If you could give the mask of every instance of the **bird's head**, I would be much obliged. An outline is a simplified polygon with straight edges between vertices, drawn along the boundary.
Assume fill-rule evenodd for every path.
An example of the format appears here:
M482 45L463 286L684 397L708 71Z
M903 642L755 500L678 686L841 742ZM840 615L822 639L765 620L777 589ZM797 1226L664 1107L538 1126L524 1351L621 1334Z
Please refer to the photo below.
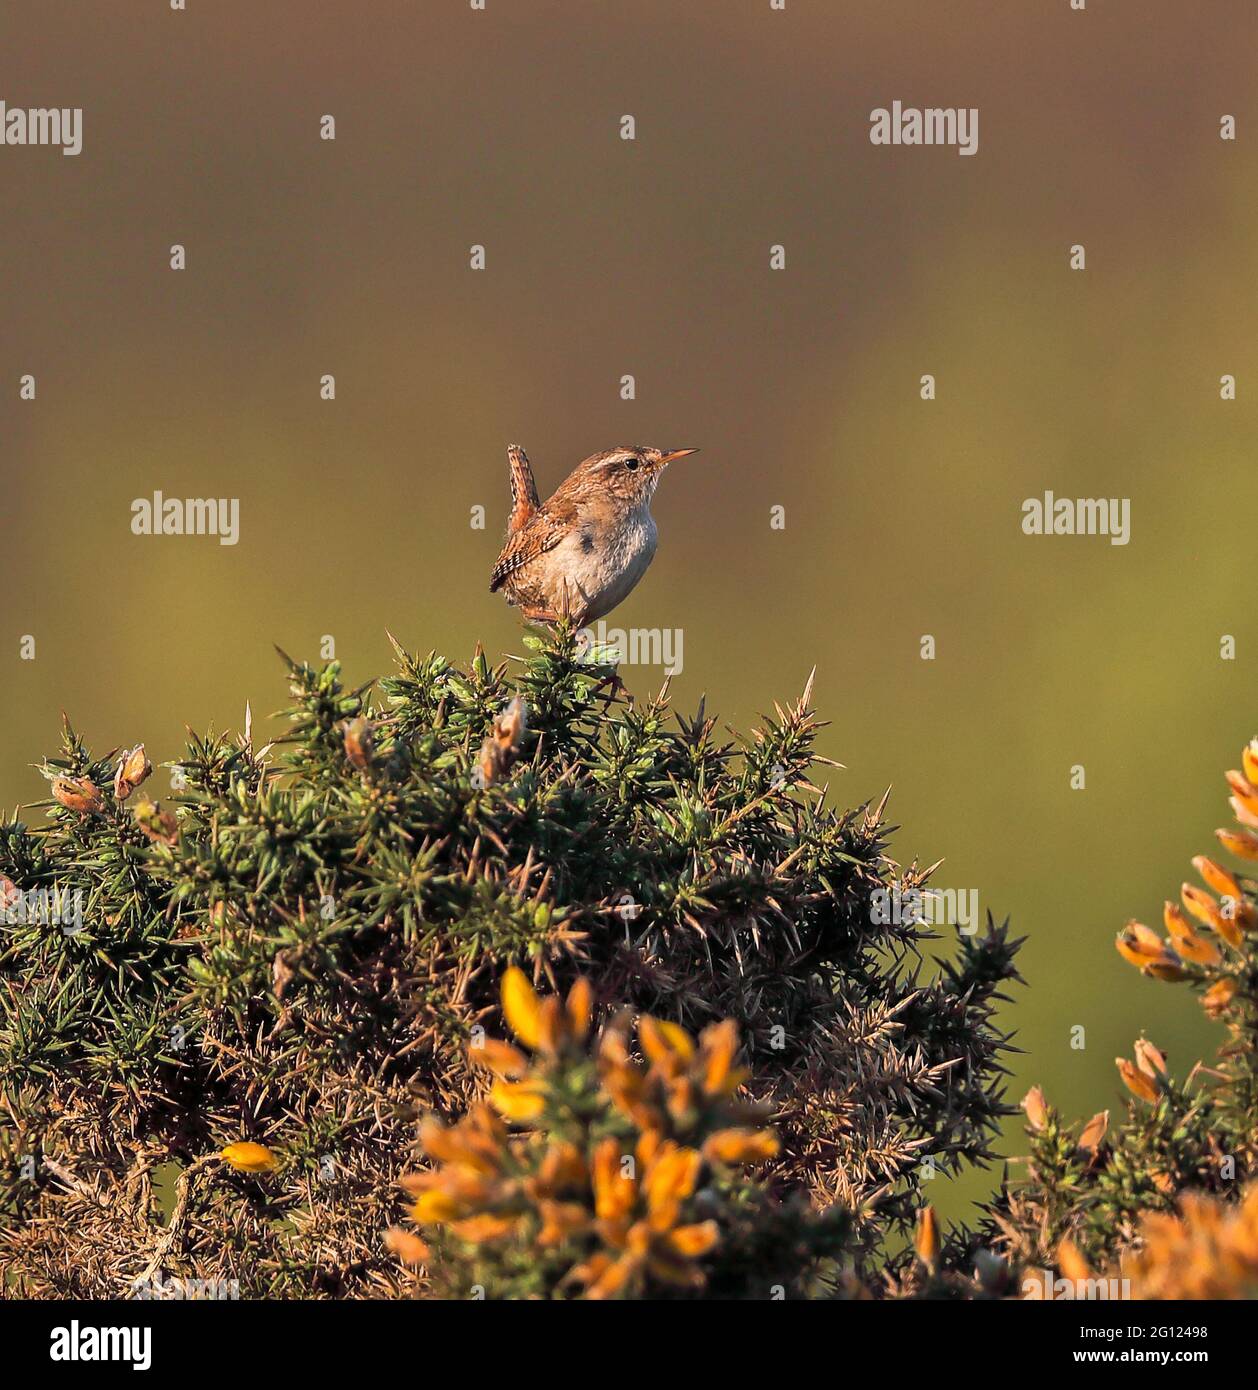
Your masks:
M650 501L663 471L672 461L699 452L692 448L663 450L651 446L621 446L592 455L579 465L577 472L590 487L630 504Z

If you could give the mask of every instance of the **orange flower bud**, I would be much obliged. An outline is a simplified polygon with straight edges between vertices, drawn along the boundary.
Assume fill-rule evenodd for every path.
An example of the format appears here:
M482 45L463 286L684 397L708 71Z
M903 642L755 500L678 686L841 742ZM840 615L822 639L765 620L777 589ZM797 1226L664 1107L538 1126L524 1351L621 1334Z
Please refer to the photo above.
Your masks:
M703 1091L709 1096L732 1095L745 1078L732 1064L738 1045L738 1027L731 1018L703 1029L701 1044L703 1060Z
M1048 1108L1042 1090L1038 1085L1028 1091L1021 1101L1021 1106L1025 1111L1029 1126L1033 1131L1038 1132L1043 1130L1048 1118Z
M346 722L344 727L343 746L347 758L354 767L360 770L365 770L371 766L375 750L373 725L364 717L360 716Z
M1214 861L1200 854L1191 861L1206 884L1220 895L1238 899L1241 895L1240 887L1232 874Z
M1164 906L1164 921L1177 954L1181 957L1194 963L1208 966L1220 964L1221 954L1214 945L1196 933L1181 910L1173 903L1167 902Z
M666 1145L661 1148L644 1179L643 1188L649 1210L658 1229L674 1224L679 1203L692 1195L695 1189L702 1164L701 1154L692 1148Z
M394 1227L386 1230L384 1237L385 1245L403 1262L409 1264L423 1264L429 1260L431 1253L427 1245L415 1235L401 1228Z
M1116 937L1116 950L1130 963L1142 968L1152 960L1161 959L1165 953L1164 943L1152 930L1140 923L1131 920Z
M1242 751L1242 766L1245 777L1251 785L1258 787L1258 738L1254 738Z
M1244 826L1258 830L1258 814L1256 814L1246 806L1242 799L1236 796L1230 796L1229 803L1237 820Z
M139 744L121 757L116 770L113 786L115 798L119 801L125 800L152 772L152 765L147 757L144 744Z
M1072 1241L1064 1237L1059 1244L1057 1252L1057 1263L1062 1275L1069 1280L1077 1282L1091 1280L1092 1274L1088 1264Z
M1128 1090L1141 1099L1154 1104L1159 1098L1159 1091L1155 1082L1126 1058L1116 1058L1115 1062L1121 1077Z
M639 1038L644 1052L651 1063L664 1068L675 1068L688 1062L694 1053L694 1044L688 1033L677 1024L642 1014L638 1027Z
M715 1221L709 1220L704 1222L675 1228L664 1235L663 1242L672 1253L687 1259L697 1258L709 1252L717 1244L719 1236L719 1227Z
M541 1000L538 1016L538 1050L544 1054L553 1055L561 1049L568 1036L567 1017L563 1004L558 996L550 995Z
M585 1231L591 1225L591 1216L586 1206L579 1202L560 1202L544 1199L538 1202L538 1212L542 1219L542 1226L537 1238L538 1244L544 1248L560 1244L571 1236Z
M779 1151L779 1141L771 1130L735 1127L718 1131L709 1136L703 1147L703 1154L710 1161L733 1165L749 1164L769 1160Z
M1128 961L1155 978L1167 981L1178 981L1186 977L1177 954L1149 928L1132 920L1116 938L1116 949Z
M1232 770L1225 775L1234 796L1251 815L1258 816L1258 789L1253 786L1245 775L1238 771Z
M576 1145L568 1141L552 1141L538 1170L537 1185L539 1191L550 1194L584 1184L586 1177L586 1163Z
M615 1221L622 1219L632 1208L637 1194L637 1185L632 1179L625 1176L621 1166L622 1155L618 1141L610 1136L601 1141L594 1150L591 1179L595 1200L595 1212L600 1220Z
M450 1222L450 1231L460 1239L475 1244L492 1242L504 1238L513 1232L522 1220L522 1214L508 1214L480 1213L467 1218Z
M484 785L490 785L502 779L515 763L519 755L527 725L527 706L518 695L510 703L504 712L496 717L490 732L483 741L478 759L478 765Z
M1219 829L1214 833L1227 850L1238 857L1250 861L1258 861L1258 835L1245 831L1237 831L1226 829Z
M1221 919L1218 929L1219 934L1232 949L1240 950L1243 944L1243 936L1242 925L1246 919L1238 916L1238 905L1233 902L1226 903L1220 913ZM1243 905L1240 905L1243 912Z
M1199 921L1217 931L1223 919L1219 906L1209 894L1193 885L1184 882L1181 886L1181 898L1188 911Z
M170 846L175 845L178 839L178 822L174 813L162 807L159 803L145 801L136 806L133 814L137 827L152 841Z
M486 1039L482 1044L469 1048L468 1057L472 1063L485 1066L496 1075L507 1080L517 1080L528 1071L528 1059L522 1051L501 1040Z
M1094 1115L1081 1132L1078 1144L1079 1150L1087 1154L1093 1154L1098 1150L1105 1137L1108 1127L1109 1111L1105 1110Z
M52 779L51 790L53 796L64 808L84 814L94 813L100 810L102 803L100 789L88 777L76 777L59 776Z
M1209 1017L1217 1019L1223 1016L1237 991L1237 982L1229 977L1217 981L1206 990L1202 997L1203 1007Z
M938 1263L940 1248L940 1242L936 1215L931 1205L926 1205L919 1210L917 1227L914 1244L917 1256L928 1271L933 1273Z
M1155 1079L1157 1075L1167 1076L1167 1068L1164 1056L1158 1048L1146 1039L1142 1038L1136 1041L1134 1048L1137 1065L1148 1076Z
M583 1042L588 1034L593 1012L593 991L589 980L580 976L569 991L566 1003L568 1022L572 1034L576 1041Z

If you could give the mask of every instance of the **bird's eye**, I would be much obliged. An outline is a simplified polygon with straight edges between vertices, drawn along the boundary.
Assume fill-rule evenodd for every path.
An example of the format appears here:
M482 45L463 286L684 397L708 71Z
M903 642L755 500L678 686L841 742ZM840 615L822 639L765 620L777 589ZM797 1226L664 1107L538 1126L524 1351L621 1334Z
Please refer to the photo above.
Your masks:
M638 469L640 461L637 457L631 456L624 460L624 467L630 471L634 471Z

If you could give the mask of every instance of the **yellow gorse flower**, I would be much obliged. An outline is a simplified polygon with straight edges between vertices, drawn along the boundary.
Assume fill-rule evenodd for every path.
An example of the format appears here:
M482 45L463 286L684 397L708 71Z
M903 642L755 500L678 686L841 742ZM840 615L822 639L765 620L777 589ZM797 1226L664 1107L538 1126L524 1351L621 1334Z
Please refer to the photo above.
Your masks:
M1062 1276L1073 1281L1085 1281L1093 1278L1092 1273L1086 1261L1077 1247L1069 1238L1063 1238L1058 1245L1057 1254L1057 1264Z
M1185 977L1179 955L1149 928L1141 923L1133 921L1128 923L1116 939L1116 948L1123 957L1146 973L1160 979L1174 981Z
M1194 867L1207 885L1220 895L1239 900L1241 896L1241 889L1234 876L1215 861L1203 855L1197 855L1192 861Z
M1142 1299L1175 1300L1251 1300L1258 1297L1258 1186L1254 1186L1240 1203L1227 1204L1200 1194L1182 1197L1177 1215L1158 1213L1146 1215L1141 1232L1141 1251L1125 1264L1123 1272L1131 1278L1133 1296Z
M706 1140L703 1147L703 1155L711 1161L731 1165L739 1165L763 1162L774 1157L780 1148L776 1134L769 1130L738 1127L718 1131Z
M1233 979L1225 977L1217 981L1206 990L1202 997L1202 1003L1206 1013L1212 1018L1221 1018L1226 1012L1237 991L1237 982Z
M522 970L512 965L504 974L501 989L502 1008L507 1024L520 1042L531 1051L539 1046L541 1034L540 1001L531 983Z
M537 1119L545 1109L547 1089L544 1082L533 1080L515 1082L499 1080L492 1088L489 1095L490 1104L507 1120L525 1122Z
M241 1141L226 1146L218 1156L231 1167L240 1172L255 1174L273 1171L278 1167L278 1161L270 1149L251 1141Z
M1164 922L1174 949L1181 958L1197 964L1210 966L1219 964L1223 956L1213 944L1195 931L1180 908L1169 901L1164 906Z
M1217 829L1214 833L1226 849L1239 858L1258 862L1258 835L1246 830Z
M570 991L566 1004L556 997L540 998L522 970L512 965L504 974L500 991L504 1018L519 1042L530 1051L553 1055L569 1044L583 1045L588 1034L593 1012L593 992L588 980L579 979Z
M1222 910L1214 898L1204 890L1186 882L1181 885L1181 901L1189 913L1203 924L1218 932L1222 931L1225 920Z
M1226 778L1233 794L1232 799L1234 806L1246 814L1240 818L1249 824L1248 816L1258 820L1258 790L1244 773L1233 770L1226 773Z
M1240 987L1229 972L1211 980L1211 974L1234 969L1214 938L1198 929L1202 926L1237 953L1246 954L1246 933L1258 930L1258 907L1253 880L1241 877L1208 855L1196 855L1191 862L1207 888L1184 882L1179 893L1182 907L1169 901L1164 906L1163 921L1170 940L1163 941L1154 930L1131 920L1116 937L1116 948L1123 958L1150 976L1168 981L1205 977L1209 983L1201 999L1208 1016L1219 1018L1226 1014ZM1242 860L1258 861L1258 765L1258 738L1242 751L1242 770L1226 773L1231 804L1243 828L1216 830L1221 845Z
M754 1123L761 1111L734 1098L747 1074L734 1065L739 1039L732 1021L709 1026L697 1040L675 1023L643 1015L637 1030L643 1061L633 1054L625 1015L606 1028L594 1052L598 1077L591 1072L588 1041L594 1002L589 983L579 980L565 1000L539 996L523 972L513 967L502 978L503 1015L521 1047L494 1040L469 1049L471 1059L495 1075L487 1100L450 1128L431 1116L420 1126L420 1143L436 1167L404 1178L414 1222L443 1229L464 1246L492 1251L499 1242L516 1241L542 1252L571 1253L560 1285L595 1300L640 1293L650 1282L693 1289L706 1281L702 1259L720 1244L720 1223L698 1209L701 1190L714 1180L739 1181L732 1170L773 1158L779 1145L773 1132ZM394 1240L394 1248L417 1264L424 1241L413 1247ZM574 1110L572 1087L594 1087ZM530 1126L530 1133L513 1133L503 1121Z
M1258 738L1254 738L1242 751L1242 766L1244 774L1250 784L1258 787Z

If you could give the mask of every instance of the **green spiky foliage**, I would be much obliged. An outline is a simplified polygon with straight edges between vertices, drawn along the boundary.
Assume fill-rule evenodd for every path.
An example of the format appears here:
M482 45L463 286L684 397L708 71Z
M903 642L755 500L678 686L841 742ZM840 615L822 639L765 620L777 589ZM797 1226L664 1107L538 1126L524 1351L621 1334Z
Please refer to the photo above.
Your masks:
M388 1189L410 1160L417 1112L461 1113L478 1090L464 1057L473 1028L495 1022L497 980L509 962L562 990L580 971L593 981L601 1008L626 1004L698 1031L721 1017L737 1022L756 1078L753 1089L780 1112L775 1184L860 1213L859 1263L869 1271L912 1222L925 1159L936 1172L987 1159L1001 1116L1002 1035L992 1019L1017 946L1000 927L966 940L941 969L922 962L932 934L912 919L884 922L874 895L920 889L928 872L889 859L882 805L834 810L818 785L811 694L765 718L746 740L723 742L710 715L671 716L665 695L637 701L566 632L532 644L527 660L493 667L479 651L467 669L397 648L398 672L376 686L345 689L337 667L287 663L293 699L283 740L258 748L251 737L191 736L174 792L152 807L143 786L121 801L110 790L117 758L94 759L70 727L46 776L87 779L100 795L87 811L59 796L30 808L35 821L0 825L0 870L23 894L41 887L82 891L83 930L68 933L43 921L0 924L4 1004L0 1073L5 1280L24 1293L114 1297L153 1272L237 1285L242 1296L391 1295L409 1284L380 1237L397 1213ZM235 1175L206 1156L241 1138L268 1145L283 1161L275 1175ZM524 701L528 728L487 778L480 749L513 698Z

